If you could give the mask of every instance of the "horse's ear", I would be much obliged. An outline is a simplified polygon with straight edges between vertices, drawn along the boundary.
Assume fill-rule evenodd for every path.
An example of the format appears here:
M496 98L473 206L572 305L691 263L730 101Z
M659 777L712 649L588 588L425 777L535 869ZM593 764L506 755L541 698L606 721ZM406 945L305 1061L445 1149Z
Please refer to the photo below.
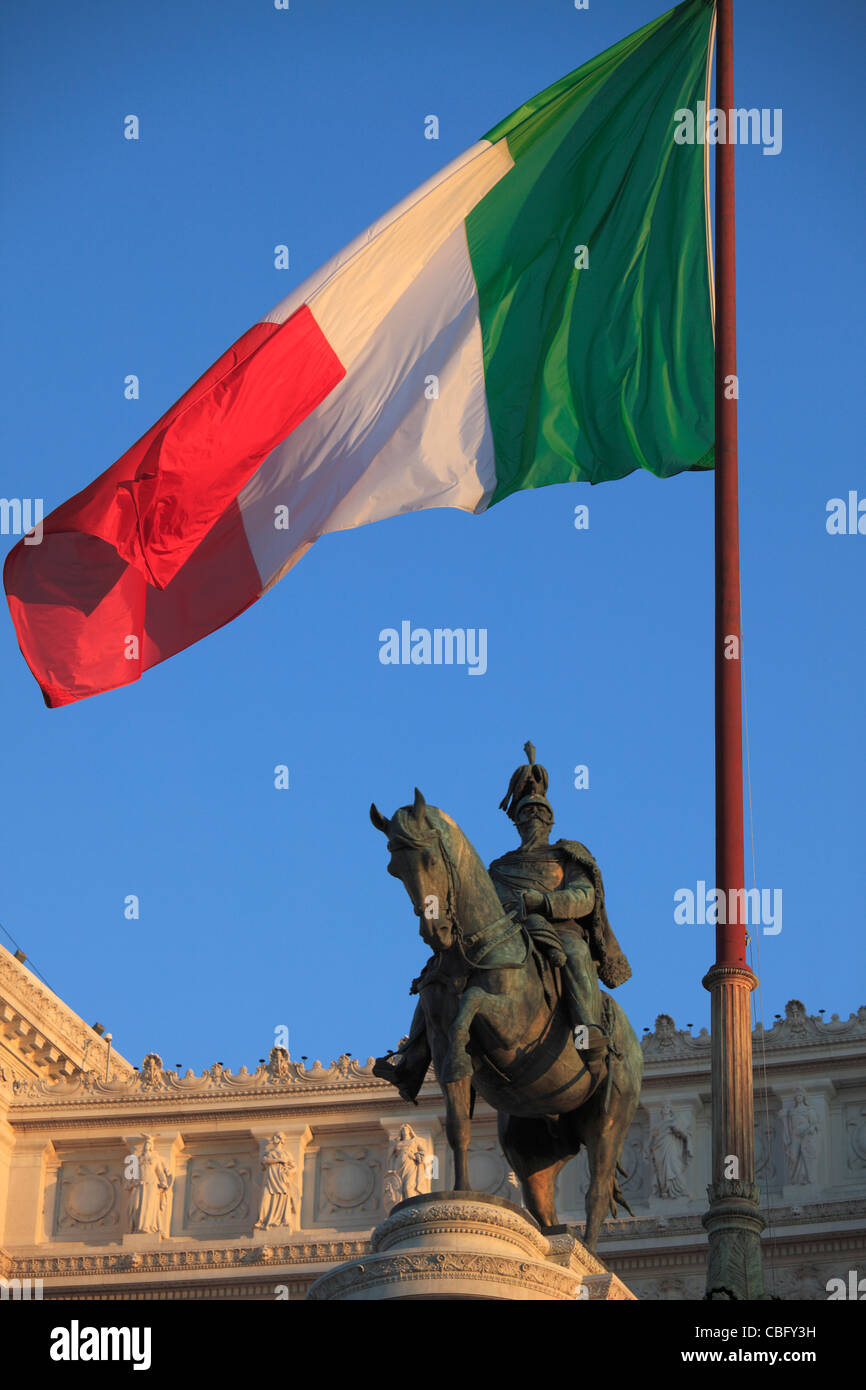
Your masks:
M370 811L370 818L373 825L383 833L387 834L389 830L389 820L381 814L375 804L371 802Z
M427 805L423 795L417 787L415 789L414 801L412 810L414 819L418 822L422 820L427 809Z

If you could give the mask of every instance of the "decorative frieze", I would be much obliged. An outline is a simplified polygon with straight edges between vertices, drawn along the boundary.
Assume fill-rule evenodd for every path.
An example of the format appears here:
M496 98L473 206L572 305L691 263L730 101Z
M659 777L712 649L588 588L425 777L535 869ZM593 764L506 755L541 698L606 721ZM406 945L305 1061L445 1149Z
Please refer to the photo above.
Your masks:
M314 1220L322 1224L337 1225L347 1221L353 1224L372 1224L382 1210L382 1151L363 1145L343 1145L325 1146L318 1151L316 1169L315 1212Z
M126 1227L126 1195L122 1163L117 1160L113 1162L64 1162L60 1165L54 1228L54 1234L64 1240L89 1240L100 1236L106 1240L117 1239Z
M191 1159L187 1167L185 1228L189 1230L212 1230L217 1228L221 1231L246 1228L252 1225L252 1162L232 1155L223 1157L198 1157Z

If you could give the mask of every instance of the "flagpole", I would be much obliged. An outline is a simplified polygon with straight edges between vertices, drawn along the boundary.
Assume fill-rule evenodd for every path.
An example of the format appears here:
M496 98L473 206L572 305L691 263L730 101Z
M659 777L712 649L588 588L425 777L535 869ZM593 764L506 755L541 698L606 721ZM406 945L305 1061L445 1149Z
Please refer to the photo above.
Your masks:
M724 141L716 145L715 274L715 723L716 786L716 887L723 891L726 908L736 904L740 911L718 911L714 963L702 983L711 992L712 1124L712 1163L708 1210L702 1219L708 1235L707 1297L751 1299L764 1297L760 1237L765 1223L758 1210L759 1190L755 1181L750 994L758 982L746 962L742 752L741 622L739 560L734 146L727 118ZM716 107L727 114L733 111L733 0L717 0Z

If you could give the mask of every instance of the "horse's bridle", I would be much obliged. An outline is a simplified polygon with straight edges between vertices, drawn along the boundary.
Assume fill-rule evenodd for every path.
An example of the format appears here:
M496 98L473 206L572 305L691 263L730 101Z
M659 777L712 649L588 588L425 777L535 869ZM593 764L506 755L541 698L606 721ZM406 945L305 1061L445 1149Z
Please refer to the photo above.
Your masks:
M446 912L451 923L454 936L454 944L462 960L471 969L500 969L523 968L531 952L531 944L523 922L516 920L514 911L508 911L491 923L468 936L464 936L456 908L456 876L454 864L447 852L441 831L431 824L429 837L414 839L402 832L392 839L389 834L387 846L392 853L396 849L425 849L431 846L434 840L438 843L440 856L445 867L448 885ZM482 961L496 947L507 941L519 932L524 936L525 951L523 960L499 965L482 965ZM475 961L471 959L466 949L471 943L500 925L507 922L510 928L490 942Z

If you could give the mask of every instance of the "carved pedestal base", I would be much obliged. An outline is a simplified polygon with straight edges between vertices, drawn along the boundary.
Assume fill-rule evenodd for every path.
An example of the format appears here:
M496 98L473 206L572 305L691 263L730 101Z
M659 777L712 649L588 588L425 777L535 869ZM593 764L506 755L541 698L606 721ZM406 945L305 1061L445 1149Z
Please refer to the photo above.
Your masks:
M475 1192L431 1193L399 1203L372 1234L372 1255L339 1266L317 1280L308 1290L307 1299L349 1301L446 1298L459 1299L556 1301L628 1299L635 1297L568 1233L545 1235L523 1209L502 1199Z

